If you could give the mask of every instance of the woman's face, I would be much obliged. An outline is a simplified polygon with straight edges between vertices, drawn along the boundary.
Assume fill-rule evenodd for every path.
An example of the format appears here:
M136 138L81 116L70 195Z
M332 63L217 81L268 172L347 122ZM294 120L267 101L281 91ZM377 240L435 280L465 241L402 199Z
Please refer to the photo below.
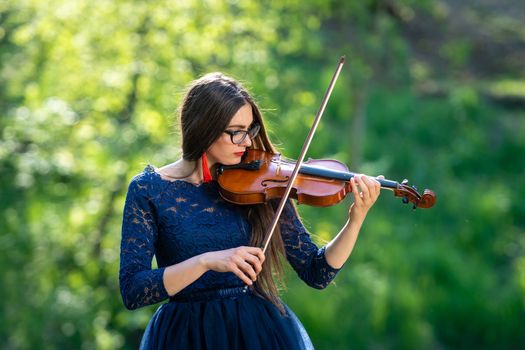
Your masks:
M233 144L229 134L223 132L219 138L215 141L207 151L208 164L210 168L217 163L228 165L238 164L247 148L251 146L252 142L250 137L248 135L241 144ZM247 103L240 108L231 120L226 130L233 131L244 130L246 132L253 122L252 106Z

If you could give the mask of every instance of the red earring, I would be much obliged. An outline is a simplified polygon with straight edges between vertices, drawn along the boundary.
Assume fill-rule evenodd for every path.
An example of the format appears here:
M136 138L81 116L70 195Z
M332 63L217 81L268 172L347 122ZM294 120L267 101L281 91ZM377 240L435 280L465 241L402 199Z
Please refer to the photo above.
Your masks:
M209 169L208 164L206 153L205 151L202 156L202 166L203 178L203 182L206 183L212 181L212 177Z

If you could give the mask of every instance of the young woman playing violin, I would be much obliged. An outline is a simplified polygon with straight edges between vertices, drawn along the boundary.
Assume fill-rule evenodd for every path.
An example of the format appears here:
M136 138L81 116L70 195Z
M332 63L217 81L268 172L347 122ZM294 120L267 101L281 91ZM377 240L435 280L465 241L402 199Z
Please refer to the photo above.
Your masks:
M351 253L366 215L380 194L380 185L377 180L366 176L354 176L350 182L355 199L348 212L349 219L332 241L320 249L312 242L291 201L287 202L265 256L260 248L264 233L276 207L276 202L252 205L236 205L223 200L219 193L215 169L220 165L233 165L239 163L247 149L275 150L267 135L260 110L248 92L236 81L219 73L212 73L194 81L187 93L180 110L182 138L182 158L159 169L149 165L131 180L126 199L123 218L121 249L120 286L124 304L130 310L168 300L156 312L146 329L141 345L143 349L306 349L314 348L300 321L278 297L275 278L280 281L280 256L285 257L303 281L313 288L323 289L332 281ZM155 254L158 268L152 270L151 263Z

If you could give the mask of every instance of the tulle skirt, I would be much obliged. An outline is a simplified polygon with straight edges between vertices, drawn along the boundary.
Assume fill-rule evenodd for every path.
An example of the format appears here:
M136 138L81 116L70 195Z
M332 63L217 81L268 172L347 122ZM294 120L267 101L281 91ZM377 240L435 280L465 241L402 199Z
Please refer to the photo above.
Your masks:
M148 324L141 343L141 349L246 349L254 350L261 349L313 349L313 346L303 326L290 309L285 306L286 315L283 315L275 305L243 288L230 288L187 296L180 297L160 306Z

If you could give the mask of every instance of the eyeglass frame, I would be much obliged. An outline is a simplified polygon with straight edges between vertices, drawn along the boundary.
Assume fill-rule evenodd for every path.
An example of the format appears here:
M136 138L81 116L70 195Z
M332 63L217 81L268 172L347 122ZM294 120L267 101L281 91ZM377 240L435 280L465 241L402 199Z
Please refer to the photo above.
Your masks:
M228 134L230 137L232 143L237 145L242 144L245 140L248 135L252 141L256 137L260 131L261 127L259 123L255 123L247 130L224 130L224 133ZM244 133L244 135L238 143L234 142L233 137L237 135L243 133ZM253 133L253 135L250 134Z

